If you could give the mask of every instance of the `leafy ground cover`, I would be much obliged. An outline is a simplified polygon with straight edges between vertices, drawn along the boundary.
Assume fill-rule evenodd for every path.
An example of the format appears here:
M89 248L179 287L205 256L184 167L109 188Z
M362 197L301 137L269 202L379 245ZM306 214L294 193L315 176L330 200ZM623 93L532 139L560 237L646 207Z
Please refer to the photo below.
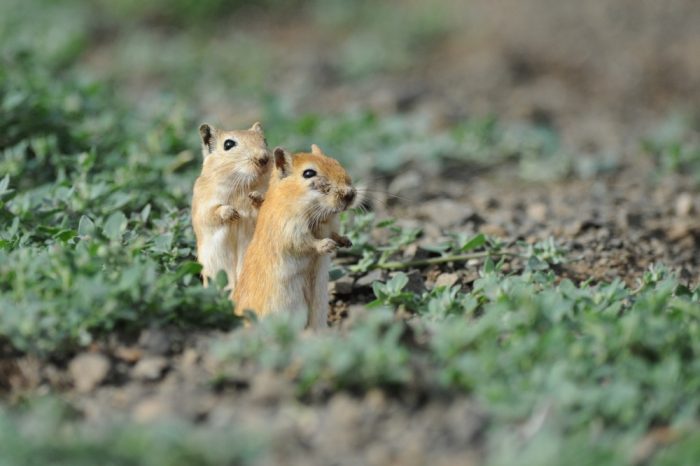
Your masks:
M77 2L4 2L0 8L0 325L0 464L179 464L563 464L695 464L699 455L700 319L697 129L692 119L656 119L623 150L614 143L572 144L570 119L582 112L565 98L551 109L546 94L525 120L498 117L455 110L439 91L455 69L425 74L433 55L455 53L461 10L439 9L427 12L420 2L406 2L401 24L392 20L392 5L361 2L351 10L341 2L293 2L277 9L269 2L175 2L164 16L157 5L119 0L85 7ZM242 329L219 283L207 290L200 285L188 210L191 185L200 167L196 125L213 115L233 125L263 120L270 143L297 150L316 142L347 165L367 196L364 207L343 217L343 229L355 246L336 257L331 275L331 330L315 335L303 331L299 319L270 319ZM515 92L522 81L562 77L506 48L510 72L488 81ZM315 24L312 34L286 22L289 14ZM237 15L249 15L254 27L230 28ZM333 44L337 54L324 54L319 43Z

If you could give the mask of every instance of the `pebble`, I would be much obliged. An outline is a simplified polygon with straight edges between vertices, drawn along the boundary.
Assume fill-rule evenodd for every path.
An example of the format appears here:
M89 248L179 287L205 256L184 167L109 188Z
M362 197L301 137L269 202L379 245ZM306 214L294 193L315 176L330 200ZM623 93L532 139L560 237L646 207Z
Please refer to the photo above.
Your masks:
M360 288L371 287L375 281L384 281L384 273L380 270L373 270L357 279L354 285L354 288Z
M448 199L437 199L425 202L420 208L421 214L437 226L441 228L445 228L462 224L475 213L473 209L464 203Z
M159 356L149 356L142 359L136 364L132 370L132 376L137 379L148 381L155 381L160 379L170 364L165 357Z
M436 279L434 285L435 288L440 287L450 287L457 283L459 279L458 274L454 273L441 273Z
M111 366L108 358L100 353L81 353L71 360L68 367L70 373L75 387L77 391L82 393L91 391L97 386L104 381L108 374Z
M489 236L500 237L507 237L507 232L504 228L499 225L493 224L485 224L480 226L479 231L484 234Z
M150 353L158 355L164 355L171 351L171 340L164 331L152 328L143 331L139 338L139 345L146 349Z
M692 212L694 207L693 202L693 198L688 192L680 193L676 199L675 205L675 209L676 215L684 217L690 215Z
M268 404L282 400L291 396L293 392L289 384L284 377L271 371L262 371L254 376L251 384L250 393L250 397L252 401L264 404Z
M420 173L414 170L410 170L401 174L400 174L394 178L387 188L387 191L398 196L414 196L422 190L423 182L423 178Z
M543 222L547 219L548 209L547 205L541 202L534 202L536 203L529 204L526 211L528 217L537 222Z
M162 420L165 415L169 414L171 410L167 403L166 403L157 397L151 397L140 402L136 405L133 411L133 417L135 421L142 423L152 422L158 420Z
M120 346L115 349L114 355L119 359L128 363L134 363L139 360L143 356L142 351L138 348L132 347Z
M346 275L334 281L329 283L329 293L337 295L349 295L352 293L354 280L352 277Z

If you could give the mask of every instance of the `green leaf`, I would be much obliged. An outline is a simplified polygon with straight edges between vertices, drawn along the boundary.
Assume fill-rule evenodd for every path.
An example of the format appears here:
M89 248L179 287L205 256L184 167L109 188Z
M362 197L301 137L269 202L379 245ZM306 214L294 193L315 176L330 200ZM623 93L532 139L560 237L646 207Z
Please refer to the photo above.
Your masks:
M450 243L443 243L439 244L432 245L428 244L424 244L420 246L423 250L440 254L444 253L450 249Z
M171 251L172 247L173 237L172 233L165 233L157 236L152 240L153 244L152 248L154 251L166 253Z
M482 233L475 236L469 240L460 248L460 252L466 252L475 249L484 245L487 241L486 236Z
M127 219L124 213L120 211L116 211L109 216L103 227L103 232L106 237L111 240L120 240L123 234L126 229L127 223Z
M387 290L391 295L399 293L407 284L409 280L407 275L403 272L398 272L393 278L386 283Z
M144 207L140 213L140 215L141 221L145 223L148 219L151 211L151 204L149 203Z
M1 180L0 181L0 196L1 196L8 192L12 192L8 189L10 178L9 174L8 174Z
M340 278L346 275L347 275L347 271L345 268L339 267L333 267L329 272L329 280L332 281L338 280Z
M202 269L202 265L200 263L193 261L187 261L180 265L177 270L175 274L175 279L176 281L186 276L191 275L198 276Z
M495 271L495 265L491 257L487 257L485 261L484 260L483 271L486 273L491 273Z
M64 229L54 234L54 238L60 241L65 242L69 241L77 236L77 232L75 230L69 229Z
M85 237L94 235L95 229L95 224L88 216L84 215L79 219L78 230L78 236Z

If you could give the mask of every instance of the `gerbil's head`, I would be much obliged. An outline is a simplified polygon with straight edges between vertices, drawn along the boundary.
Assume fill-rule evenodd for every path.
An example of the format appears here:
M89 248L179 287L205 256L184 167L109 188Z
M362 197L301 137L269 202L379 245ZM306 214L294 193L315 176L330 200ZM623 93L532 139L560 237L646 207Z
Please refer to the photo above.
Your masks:
M261 124L257 121L249 130L235 130L229 131L221 130L207 124L202 124L199 129L202 145L205 167L210 167L214 170L229 173L233 172L251 180L267 173L270 168L270 154Z
M272 183L279 184L293 185L308 213L312 219L324 220L331 216L352 206L357 197L357 193L348 174L338 161L325 155L317 145L313 144L310 153L298 153L293 155L279 147L274 150L275 170Z

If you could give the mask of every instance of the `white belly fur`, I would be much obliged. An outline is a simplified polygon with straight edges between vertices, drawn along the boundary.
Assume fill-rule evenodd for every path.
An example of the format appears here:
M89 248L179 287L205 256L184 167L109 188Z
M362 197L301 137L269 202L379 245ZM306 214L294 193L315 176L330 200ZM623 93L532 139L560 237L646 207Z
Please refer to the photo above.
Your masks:
M234 292L242 266L243 258L255 228L255 219L244 217L230 224L209 229L205 234L206 238L201 241L202 245L198 253L198 259L203 266L202 274L213 279L220 270L225 271L228 279L227 289Z

